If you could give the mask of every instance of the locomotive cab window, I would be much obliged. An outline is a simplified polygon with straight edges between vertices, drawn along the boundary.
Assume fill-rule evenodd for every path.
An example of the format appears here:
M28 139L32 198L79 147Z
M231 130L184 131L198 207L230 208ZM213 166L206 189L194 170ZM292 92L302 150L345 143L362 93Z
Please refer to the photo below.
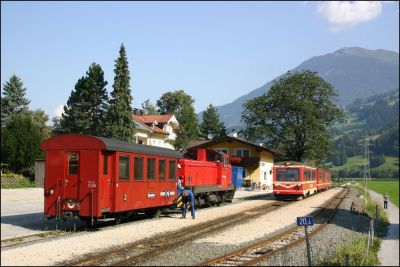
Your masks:
M68 156L68 172L70 175L74 175L78 174L79 166L79 154L77 153L69 153Z
M147 161L147 180L151 180L154 181L155 179L155 165L156 159L154 158L148 158Z
M119 176L120 180L129 180L129 175L130 157L128 156L120 156L119 159Z
M134 180L139 180L137 181L143 180L143 166L144 161L143 157L135 157L134 160Z
M169 161L169 180L175 180L176 178L176 161Z
M159 180L163 180L164 182L166 175L165 171L166 163L165 165L166 161L164 160L159 160L158 173L158 178Z

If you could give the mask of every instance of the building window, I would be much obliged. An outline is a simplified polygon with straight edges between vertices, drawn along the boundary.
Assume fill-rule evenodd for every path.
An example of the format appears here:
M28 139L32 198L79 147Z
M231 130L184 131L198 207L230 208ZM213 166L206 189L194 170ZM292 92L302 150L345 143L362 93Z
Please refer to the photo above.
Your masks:
M176 178L176 161L169 161L169 180L175 180Z
M143 180L143 164L144 162L143 157L135 157L134 160L134 180Z
M155 180L155 165L156 159L154 158L148 158L147 161L147 180Z
M158 179L161 180L165 180L165 170L166 164L165 166L166 161L164 160L159 160L158 173Z
M235 149L235 156L244 157L250 157L250 151L249 149L237 148L239 149Z
M129 173L130 157L128 156L120 156L119 159L119 176L120 180L129 180Z
M228 154L228 149L226 148L216 148L215 150L219 152L221 152L227 154Z
M70 175L74 175L78 174L79 166L79 154L77 153L69 153L68 156L68 172Z

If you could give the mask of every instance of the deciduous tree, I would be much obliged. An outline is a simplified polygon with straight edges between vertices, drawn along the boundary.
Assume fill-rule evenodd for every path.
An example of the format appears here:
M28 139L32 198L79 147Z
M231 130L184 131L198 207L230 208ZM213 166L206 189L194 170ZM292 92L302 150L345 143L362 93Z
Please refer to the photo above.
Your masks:
M342 116L342 112L333 101L336 94L333 87L321 78L314 72L307 70L302 72L288 73L277 81L266 94L248 101L244 105L244 110L242 114L242 119L246 125L245 134L252 140L262 140L271 147L281 149L286 153L286 157L291 160L302 161L306 159L315 161L318 163L331 153L333 148L333 141L326 127Z
M181 150L185 148L191 139L192 140L198 138L198 120L194 110L193 105L194 101L191 96L186 94L183 90L176 90L178 91L164 93L161 97L157 102L158 111L162 114L174 114L179 122L179 128L177 131L177 137L174 145L176 150Z

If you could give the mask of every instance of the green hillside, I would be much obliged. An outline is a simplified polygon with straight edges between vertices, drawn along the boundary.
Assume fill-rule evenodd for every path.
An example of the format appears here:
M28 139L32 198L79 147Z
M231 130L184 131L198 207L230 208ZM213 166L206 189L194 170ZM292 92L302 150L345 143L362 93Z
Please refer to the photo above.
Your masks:
M332 136L334 137L335 147L333 156L326 160L325 164L330 166L335 175L342 177L363 177L365 141L368 140L370 154L371 176L378 178L399 178L399 163L398 159L399 149L399 90L395 90L390 92L368 98L364 100L358 99L351 104L344 107L345 117L339 122L335 124L330 128Z

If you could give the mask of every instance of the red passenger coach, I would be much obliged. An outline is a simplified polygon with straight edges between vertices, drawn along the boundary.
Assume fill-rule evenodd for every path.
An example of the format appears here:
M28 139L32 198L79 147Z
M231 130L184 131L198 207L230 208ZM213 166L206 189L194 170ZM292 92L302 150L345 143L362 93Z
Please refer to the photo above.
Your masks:
M131 143L104 138L77 134L67 134L53 137L43 142L41 147L45 152L46 166L44 188L45 199L44 212L48 217L62 217L77 216L86 221L93 221L110 218L115 218L119 220L122 216L131 215L137 212L144 212L151 214L159 213L161 208L172 205L176 197L176 172L178 161L183 155L173 150Z
M285 163L281 164L274 165L273 186L273 193L276 198L281 198L290 196L299 197L306 197L315 193L317 193L317 189L316 168L304 165L300 163Z

